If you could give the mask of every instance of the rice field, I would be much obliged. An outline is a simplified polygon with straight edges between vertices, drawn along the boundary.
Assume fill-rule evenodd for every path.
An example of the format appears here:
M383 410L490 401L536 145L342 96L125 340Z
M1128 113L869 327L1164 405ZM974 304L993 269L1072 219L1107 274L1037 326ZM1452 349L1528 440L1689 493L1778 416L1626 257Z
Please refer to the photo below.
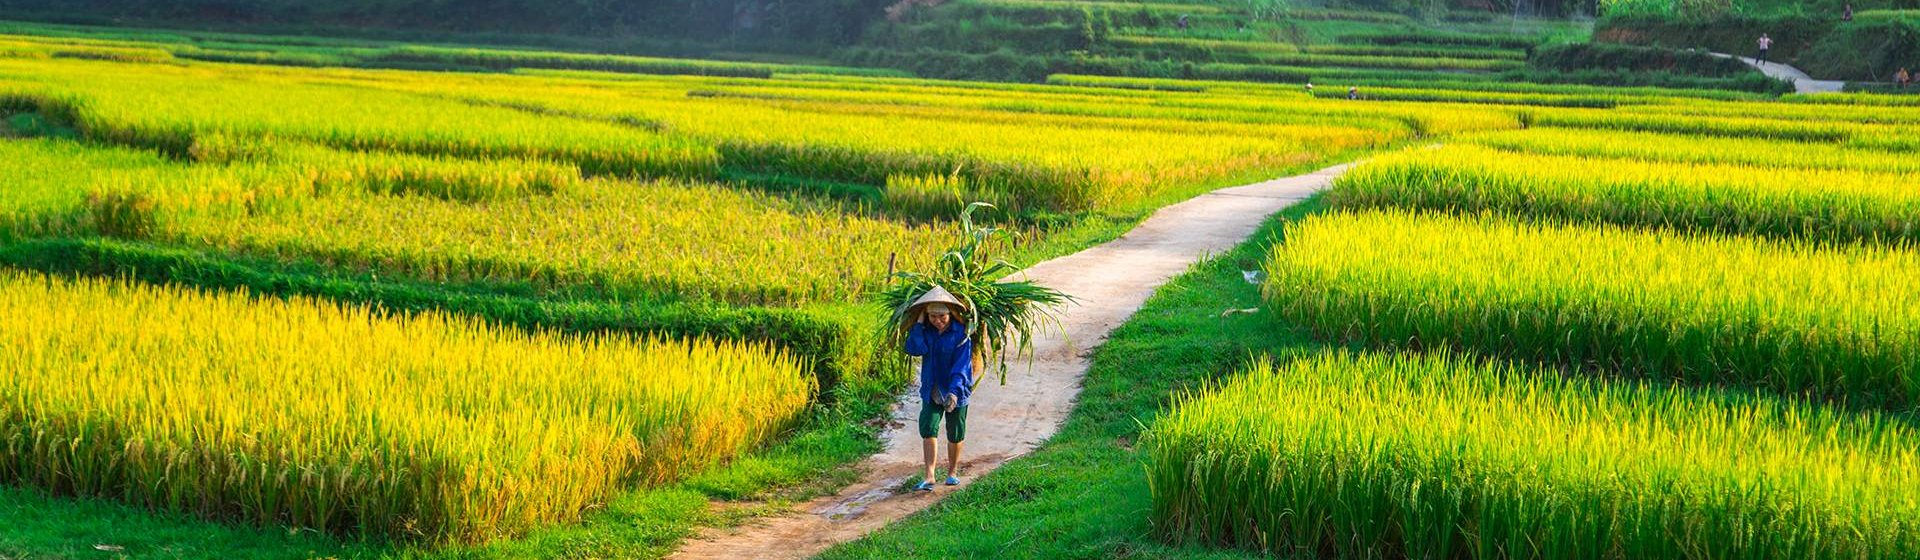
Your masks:
M1899 156L1853 158L1854 151L1842 151L1840 167L1789 167L1796 158L1818 158L1819 149L1779 158L1779 162L1762 167L1740 163L1673 163L1628 158L1563 155L1512 152L1467 144L1398 153L1374 159L1340 178L1330 195L1335 204L1351 208L1406 207L1468 213L1494 211L1565 220L1792 238L1840 241L1867 240L1910 241L1920 232L1920 192L1912 189L1910 173L1891 170L1859 170L1882 160L1881 169L1900 169ZM1635 150L1634 145L1608 141L1605 148L1575 148L1587 152ZM1690 149L1708 150L1723 147L1705 142L1697 147L1661 152L1678 159ZM1505 138L1542 138L1532 129L1525 134ZM1792 154L1793 144L1772 146ZM1736 160L1737 155L1718 155L1721 160Z
M28 62L18 69L0 59L0 70L31 74L32 79L0 83L0 98L24 98L44 112L71 113L74 127L91 140L158 151L176 158L194 158L196 147L211 138L271 138L304 141L353 151L384 151L472 158L562 159L593 173L620 175L712 176L718 165L718 156L709 145L657 133L635 124L551 118L511 108L484 106L328 82L323 71L253 69L223 66L146 67L107 63Z
M852 301L883 278L891 254L898 267L918 266L913 251L951 233L950 224L894 216L949 216L960 205L952 194L928 203L906 186L956 176L971 199L997 201L1016 214L1024 209L1131 212L1184 197L1211 183L1390 141L1409 132L1406 122L1385 117L1313 117L1311 108L1245 123L1252 107L1161 109L1150 100L1145 113L1074 114L1074 108L1113 107L1097 92L1057 91L1044 111L995 107L1033 94L982 95L958 86L812 77L759 84L704 78L597 79L574 76L452 76L356 70L268 69L205 65L153 69L116 64L49 63L17 68L32 79L5 86L21 108L70 111L82 138L171 156L152 169L102 178L59 176L78 208L69 211L102 233L442 282L528 285L540 290L644 299L679 298L763 306ZM764 194L731 185L791 176L803 195L852 196L842 204ZM848 204L869 205L877 212L845 212ZM823 181L852 185L852 190L815 187ZM87 167L71 158L65 169Z
M1217 188L1364 156L1325 196L1331 210L1289 224L1264 264L1266 316L1312 333L1325 350L1253 364L1171 401L1167 415L1143 417L1154 534L1171 542L1334 557L1559 558L1879 558L1920 548L1910 417L1920 392L1920 257L1916 257L1915 118L1886 95L1778 99L1745 91L1527 83L1489 73L1523 67L1533 37L1429 32L1362 33L1336 44L1255 42L1121 24L1107 46L1205 59L1184 80L1059 74L1040 85L929 80L884 70L291 38L281 41L197 32L122 35L29 26L53 36L0 34L0 257L0 275L0 483L109 499L226 522L435 547L493 543L579 521L624 493L687 481L783 441L803 422L845 422L838 404L900 389L899 362L874 344L860 306L893 270L919 270L955 237L964 201L994 202L992 222L1022 234L999 249L1023 265L1110 238L1159 207ZM1376 30L1405 21L1302 8L1288 18ZM1203 26L1225 34L1225 6L1153 5L1141 12L1201 13ZM1112 5L1007 1L980 9L1112 10Z
M1920 281L1920 256L1908 251L1868 247L1826 248L1809 244L1734 237L1687 237L1612 227L1536 225L1493 217L1459 217L1389 211L1324 215L1292 225L1267 266L1266 294L1274 310L1333 339L1404 348L1456 348L1484 355L1539 361L1615 375L1763 388L1782 394L1901 409L1911 407L1920 388L1920 301L1908 287Z
M1322 557L1570 558L1888 558L1908 555L1920 530L1906 519L1917 502L1898 477L1911 470L1914 391L1920 388L1913 216L1911 118L1873 96L1791 97L1792 104L1677 96L1622 96L1584 107L1539 94L1509 93L1480 102L1515 105L1526 128L1462 134L1369 159L1340 178L1326 196L1331 211L1288 223L1264 265L1266 310L1327 345L1300 355L1266 358L1176 400L1146 428L1145 451L1156 535L1173 542ZM1441 90L1435 98L1470 99L1470 90ZM1401 92L1374 87L1382 101Z
M1462 137L1462 142L1523 155L1572 156L1597 159L1620 160L1624 163L1716 164L1787 170L1847 170L1877 173L1912 173L1920 170L1920 161L1896 152L1852 148L1835 144L1791 142L1664 133L1636 133L1570 129L1535 128L1530 130L1493 132Z
M1417 357L1330 354L1280 362L1257 361L1206 392L1177 397L1171 412L1155 421L1144 439L1157 528L1175 541L1325 557L1498 558L1894 558L1919 548L1916 435L1908 424L1874 414L1856 415L1763 396L1562 377L1553 372L1445 355Z
M1488 91L1466 91L1451 89L1430 89L1403 87L1370 87L1362 93L1355 92L1360 98L1369 100L1443 102L1558 107L1612 108L1625 103L1632 103L1634 99L1613 95L1569 95ZM1350 95L1348 91L1332 88L1315 90L1315 97L1331 99L1343 99Z
M658 484L733 456L775 435L804 411L814 388L802 365L790 355L756 345L611 336L573 338L503 329L472 318L430 313L403 317L310 300L271 300L97 280L64 280L28 273L0 273L0 330L9 343L0 349L0 441L0 479L66 493L111 497L175 510L348 534L379 535L439 542L467 542L514 535L539 524L571 520L625 484Z
M898 267L923 266L931 257L907 249L940 245L956 231L951 226L917 226L792 204L767 195L707 184L662 180L642 183L591 181L565 196L536 196L478 203L450 201L430 197L342 194L302 200L278 211L240 216L199 215L171 223L152 238L280 259L316 259L336 267L377 269L440 283L523 283L548 292L584 291L633 301L669 297L753 305L791 305L850 302L883 280L893 253Z
M806 73L802 67L647 66L655 61L423 49L353 56L419 57L514 70L487 74L207 63L208 53L166 48L135 57L139 42L23 39L0 62L0 205L7 263L58 272L0 271L0 304L10 313L0 365L0 482L68 496L93 496L245 526L279 527L426 550L492 543L575 522L623 494L687 481L782 441L806 418L832 418L830 400L897 388L894 361L863 337L871 323L848 313L893 270L921 269L959 230L951 215L966 200L993 200L1030 259L1074 248L1157 207L1208 189L1431 132L1517 127L1514 114L1474 109L1368 111L1309 99L1171 99L1102 88L1013 86Z
M1407 134L1404 126L1384 118L1334 120L1313 117L1309 106L1291 121L1243 125L1211 122L1213 115L1055 114L1027 109L1033 97L970 108L970 95L928 87L920 98L936 106L903 105L913 92L884 92L886 103L850 98L837 81L795 80L780 88L715 79L564 80L548 76L438 75L347 70L259 69L217 66L151 68L25 60L0 62L0 72L16 70L34 79L9 87L0 82L0 95L72 106L79 128L92 138L187 157L205 136L289 138L354 151L390 151L469 158L546 159L574 164L589 174L645 178L716 178L725 168L879 185L890 175L961 174L979 188L1015 195L1023 205L1059 211L1125 210L1165 201L1170 191L1191 194L1191 185L1299 163L1314 156L1376 146ZM1079 95L1037 103L1056 112L1070 112Z
M1861 123L1814 120L1784 120L1746 116L1696 116L1685 114L1647 114L1617 111L1597 111L1577 109L1538 110L1528 116L1529 125L1634 132L1661 132L1737 138L1753 138L1814 143L1839 143L1856 147L1875 147L1882 144L1875 139L1897 131L1890 127Z
M19 141L0 141L0 161L6 161L7 176L4 189L0 189L0 238L36 231L53 231L77 227L76 210L86 201L86 191L72 188L73 182L88 183L104 182L119 174L164 167L168 161L154 154L128 150L102 150L63 140L23 140Z

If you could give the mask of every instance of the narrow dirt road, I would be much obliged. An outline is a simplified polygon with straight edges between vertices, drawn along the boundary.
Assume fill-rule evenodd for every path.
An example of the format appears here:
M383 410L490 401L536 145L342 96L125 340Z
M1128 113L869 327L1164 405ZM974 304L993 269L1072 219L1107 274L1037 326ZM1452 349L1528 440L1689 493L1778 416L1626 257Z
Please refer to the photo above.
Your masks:
M1716 57L1736 59L1772 78L1788 81L1794 85L1797 93L1831 93L1843 91L1845 81L1815 80L1805 73L1794 67L1781 63L1763 62L1751 57L1744 57L1721 53L1708 53Z
M1126 321L1160 286L1206 255L1223 252L1246 240L1267 217L1316 193L1346 169L1344 164L1308 174L1215 191L1163 209L1119 239L1074 254L1043 262L1023 272L1029 278L1077 297L1079 303L1061 311L1064 333L1052 333L1036 342L1031 369L1023 362L1014 366L1004 387L991 377L983 381L971 398L968 437L962 465L962 478L970 482L1008 460L1026 454L1052 435L1069 413L1088 365L1087 351L1103 342L1111 331ZM795 514L760 521L732 531L710 530L687 543L672 558L781 559L810 557L835 544L850 541L926 507L954 489L942 486L931 493L895 492L920 471L920 443L913 425L918 406L916 390L896 407L890 427L884 431L887 450L863 461L863 478L838 493L803 504Z

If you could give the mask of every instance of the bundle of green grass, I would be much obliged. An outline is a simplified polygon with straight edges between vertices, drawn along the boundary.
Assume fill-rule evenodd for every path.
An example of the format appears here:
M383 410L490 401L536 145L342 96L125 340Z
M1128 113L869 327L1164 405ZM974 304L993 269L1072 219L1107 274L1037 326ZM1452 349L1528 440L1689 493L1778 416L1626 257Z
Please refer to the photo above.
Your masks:
M995 207L989 203L974 202L961 212L962 236L959 244L941 254L930 271L922 272L903 271L894 273L890 284L877 295L878 303L893 314L886 333L890 348L903 344L908 328L919 319L916 312L923 306L915 305L926 295L940 289L950 293L960 304L959 317L973 342L975 372L984 371L983 365L991 365L1001 384L1005 383L1009 357L1031 353L1033 336L1047 328L1057 327L1058 322L1053 309L1072 300L1071 296L1028 280L1007 279L1018 269L1007 261L989 257L994 240L1009 237L1011 233L998 228L977 226L972 217L976 210Z

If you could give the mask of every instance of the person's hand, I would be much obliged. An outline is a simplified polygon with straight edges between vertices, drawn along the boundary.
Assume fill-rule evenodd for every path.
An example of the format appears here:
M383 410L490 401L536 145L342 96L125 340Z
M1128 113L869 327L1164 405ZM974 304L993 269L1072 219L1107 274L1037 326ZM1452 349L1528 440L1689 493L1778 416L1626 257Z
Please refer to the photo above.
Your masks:
M958 398L956 394L947 394L945 397L945 412L950 413L956 409Z

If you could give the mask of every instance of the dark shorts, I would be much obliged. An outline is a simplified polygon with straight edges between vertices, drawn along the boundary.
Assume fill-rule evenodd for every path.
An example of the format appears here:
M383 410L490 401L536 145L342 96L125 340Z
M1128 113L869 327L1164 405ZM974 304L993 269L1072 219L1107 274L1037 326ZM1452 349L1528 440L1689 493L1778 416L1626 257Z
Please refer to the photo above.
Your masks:
M918 418L918 427L920 435L923 439L935 438L944 416L946 427L946 435L949 442L964 442L966 431L967 406L956 407L952 412L944 412L944 406L924 402Z

